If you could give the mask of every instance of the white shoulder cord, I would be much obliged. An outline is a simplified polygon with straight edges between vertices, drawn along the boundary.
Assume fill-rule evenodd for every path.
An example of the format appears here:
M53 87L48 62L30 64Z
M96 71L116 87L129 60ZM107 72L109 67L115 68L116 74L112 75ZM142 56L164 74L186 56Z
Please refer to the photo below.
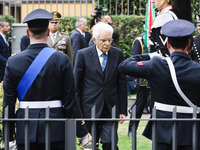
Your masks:
M183 99L190 107L195 108L196 107L186 96L182 91L180 88L179 84L178 83L175 70L174 66L170 57L165 57L166 60L169 66L170 72L172 79L173 82L176 89L179 94ZM197 112L200 112L200 108L198 106L197 108Z

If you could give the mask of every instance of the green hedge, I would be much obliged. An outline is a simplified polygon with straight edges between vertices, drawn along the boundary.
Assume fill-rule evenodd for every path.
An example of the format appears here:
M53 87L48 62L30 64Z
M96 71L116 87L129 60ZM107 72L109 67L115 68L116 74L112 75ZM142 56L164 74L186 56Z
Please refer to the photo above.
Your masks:
M132 55L131 52L132 43L135 37L139 34L143 32L143 24L141 20L145 19L144 18L144 16L137 16L131 15L129 16L112 16L114 24L119 27L120 33L119 45L122 50L123 50L124 56L126 58L130 57ZM60 23L60 31L68 33L68 34L72 32L75 28L75 23L77 19L77 17L63 17ZM87 19L88 21L88 26L89 24L90 20L89 16ZM89 32L89 29L88 30Z

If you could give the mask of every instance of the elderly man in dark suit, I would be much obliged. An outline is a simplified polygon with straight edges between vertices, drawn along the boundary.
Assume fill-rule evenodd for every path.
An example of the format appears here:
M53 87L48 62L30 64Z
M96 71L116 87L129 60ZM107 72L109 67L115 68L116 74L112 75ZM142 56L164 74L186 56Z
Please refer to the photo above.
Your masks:
M95 45L78 51L76 60L74 68L74 72L76 91L82 112L85 118L91 118L91 110L93 106L96 106L96 118L111 118L112 107L116 106L116 116L122 119L124 119L127 112L127 100L126 79L125 75L121 74L118 69L119 63L123 61L123 54L122 50L115 47L111 47L113 28L109 25L105 23L100 22L94 26L93 31L93 38ZM100 135L101 141L104 150L111 150L111 133L112 121L101 121L97 123L97 135ZM90 122L86 122L87 127L91 130ZM124 123L121 120L120 123Z
M8 59L3 85L4 91L3 108L9 107L9 118L24 118L25 112L25 108L29 107L29 118L45 118L45 109L49 107L50 109L49 118L67 118L76 117L81 118L82 116L76 101L74 79L71 64L68 56L53 49L48 46L47 43L49 32L48 26L49 20L53 18L52 14L45 10L41 9L36 9L26 16L23 22L28 24L27 34L30 38L30 44L26 50ZM45 150L45 121L29 121L30 130L29 134L30 150ZM51 149L58 150L64 150L65 146L65 124L61 121L56 121L54 122L50 122L50 143ZM25 142L25 125L24 121L18 121L16 124L16 140L19 150L24 150ZM77 134L78 137L81 137L81 145L86 146L89 141L87 129L84 123L80 122ZM12 121L9 130L10 135L9 140L12 141L15 134L15 125ZM17 97L19 100L19 109L15 113L15 108Z
M75 62L75 61L78 50L85 48L88 46L88 43L85 37L86 37L85 31L86 32L88 28L87 21L87 19L83 17L79 17L76 22L76 29L71 33L70 37L72 45L73 52L74 64Z
M6 36L7 34L10 30L10 26L8 21L4 19L1 19L0 22L0 83L3 80L5 68L8 57L12 54L11 53L8 41L6 40Z

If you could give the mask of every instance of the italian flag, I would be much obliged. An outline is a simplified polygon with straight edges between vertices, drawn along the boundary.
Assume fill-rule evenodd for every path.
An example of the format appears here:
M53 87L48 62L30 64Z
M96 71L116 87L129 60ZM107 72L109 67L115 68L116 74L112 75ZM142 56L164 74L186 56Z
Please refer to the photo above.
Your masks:
M149 40L150 41L149 37L151 34L151 27L153 24L155 17L155 7L153 3L152 4L152 0L148 0L148 2L146 6L146 11L145 22L144 37L144 44L148 53L149 53L150 49L149 51L149 42L150 44Z

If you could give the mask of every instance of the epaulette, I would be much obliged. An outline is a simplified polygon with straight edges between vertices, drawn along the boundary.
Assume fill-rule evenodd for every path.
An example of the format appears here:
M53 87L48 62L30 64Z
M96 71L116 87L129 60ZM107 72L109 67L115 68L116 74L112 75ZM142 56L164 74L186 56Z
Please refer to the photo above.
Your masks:
M61 34L69 36L70 35L64 32L60 32Z
M139 41L141 46L142 52L143 54L143 48L142 37L139 37L135 38L135 39L132 44L132 48L133 47L136 40L138 40Z

